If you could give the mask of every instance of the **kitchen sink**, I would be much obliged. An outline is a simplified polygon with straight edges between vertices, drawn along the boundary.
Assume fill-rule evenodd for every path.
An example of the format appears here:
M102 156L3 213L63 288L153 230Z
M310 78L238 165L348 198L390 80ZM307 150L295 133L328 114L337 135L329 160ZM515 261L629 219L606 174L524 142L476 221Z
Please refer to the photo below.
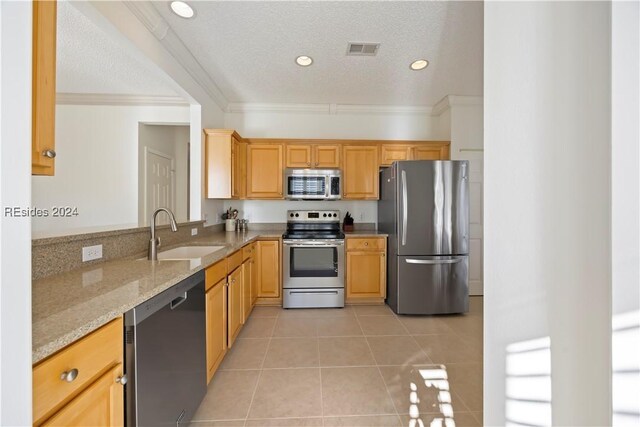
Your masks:
M219 250L224 249L224 246L184 246L164 251L158 253L158 260L191 260L201 258Z

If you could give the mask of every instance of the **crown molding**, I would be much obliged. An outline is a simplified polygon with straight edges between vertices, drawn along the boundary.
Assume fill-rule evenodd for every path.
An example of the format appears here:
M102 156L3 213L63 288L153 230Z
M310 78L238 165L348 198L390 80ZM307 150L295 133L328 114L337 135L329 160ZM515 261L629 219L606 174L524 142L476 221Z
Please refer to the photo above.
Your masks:
M65 105L129 105L142 106L146 105L163 106L189 106L189 103L183 98L176 96L135 95L121 94L76 93L56 93L56 104Z
M133 1L129 0L123 2L127 7L147 29L180 64L187 72L203 89L216 104L224 111L227 109L229 102L222 92L211 77L198 61L188 48L155 8L150 1Z
M439 116L445 111L453 106L460 106L483 105L483 96L471 96L451 95L447 95L439 101L433 106L431 116Z
M384 105L365 105L343 104L305 104L283 103L229 103L226 110L227 113L267 112L276 113L312 113L333 115L356 114L402 114L431 115L432 107L428 106L406 106Z

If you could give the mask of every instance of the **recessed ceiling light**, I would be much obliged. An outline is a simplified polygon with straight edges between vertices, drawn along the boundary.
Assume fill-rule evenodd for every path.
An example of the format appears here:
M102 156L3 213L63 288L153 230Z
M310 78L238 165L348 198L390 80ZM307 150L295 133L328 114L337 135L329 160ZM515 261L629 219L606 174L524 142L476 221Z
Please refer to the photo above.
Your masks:
M415 71L421 70L425 68L429 65L429 62L428 61L424 59L419 59L421 60L417 60L411 63L410 68Z
M190 5L183 1L176 0L170 3L171 10L177 15L183 18L192 18L195 14L193 9Z
M302 56L298 56L295 61L300 66L305 67L309 66L313 63L313 59L311 57L304 55L300 55Z

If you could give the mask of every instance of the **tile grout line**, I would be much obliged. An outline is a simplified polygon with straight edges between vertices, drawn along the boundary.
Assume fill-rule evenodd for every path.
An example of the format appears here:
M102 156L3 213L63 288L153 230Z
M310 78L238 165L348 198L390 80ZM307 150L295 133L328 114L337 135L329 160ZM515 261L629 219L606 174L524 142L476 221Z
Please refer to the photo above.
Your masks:
M392 395L386 382L383 376L377 361L374 353L368 340L366 335L364 333L364 329L363 329L358 315L356 315L356 319L359 326L363 334L365 341L366 342L373 359L376 364L376 368L383 383L388 396L392 404L396 414L397 419L402 426L402 420L399 413Z
M318 364L320 384L320 393L321 415L322 417L321 422L323 427L324 427L324 409L323 394L322 373L322 369L320 349L320 337L316 336L317 348L318 360ZM317 328L316 330L316 334L317 336Z
M256 384L253 391L249 406L248 407L243 426L246 427L249 417L250 411L252 407L253 403L259 384L262 374L265 361L272 341L273 335L277 321L278 317L275 317L276 320L273 325L269 336L269 340L267 344L267 347L260 366L258 377L256 380Z

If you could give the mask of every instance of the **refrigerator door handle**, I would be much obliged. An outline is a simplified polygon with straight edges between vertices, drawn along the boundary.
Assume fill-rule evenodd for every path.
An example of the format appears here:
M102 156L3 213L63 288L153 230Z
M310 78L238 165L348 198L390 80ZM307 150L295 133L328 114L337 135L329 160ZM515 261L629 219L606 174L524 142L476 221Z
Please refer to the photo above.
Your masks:
M408 212L408 203L407 188L406 171L402 170L401 174L402 188L402 211L403 209L402 216L402 246L406 245L407 228Z
M406 263L411 264L454 264L459 262L463 260L463 258L450 259L444 260L436 260L438 259L428 260L414 259L408 258L410 259L406 259Z

